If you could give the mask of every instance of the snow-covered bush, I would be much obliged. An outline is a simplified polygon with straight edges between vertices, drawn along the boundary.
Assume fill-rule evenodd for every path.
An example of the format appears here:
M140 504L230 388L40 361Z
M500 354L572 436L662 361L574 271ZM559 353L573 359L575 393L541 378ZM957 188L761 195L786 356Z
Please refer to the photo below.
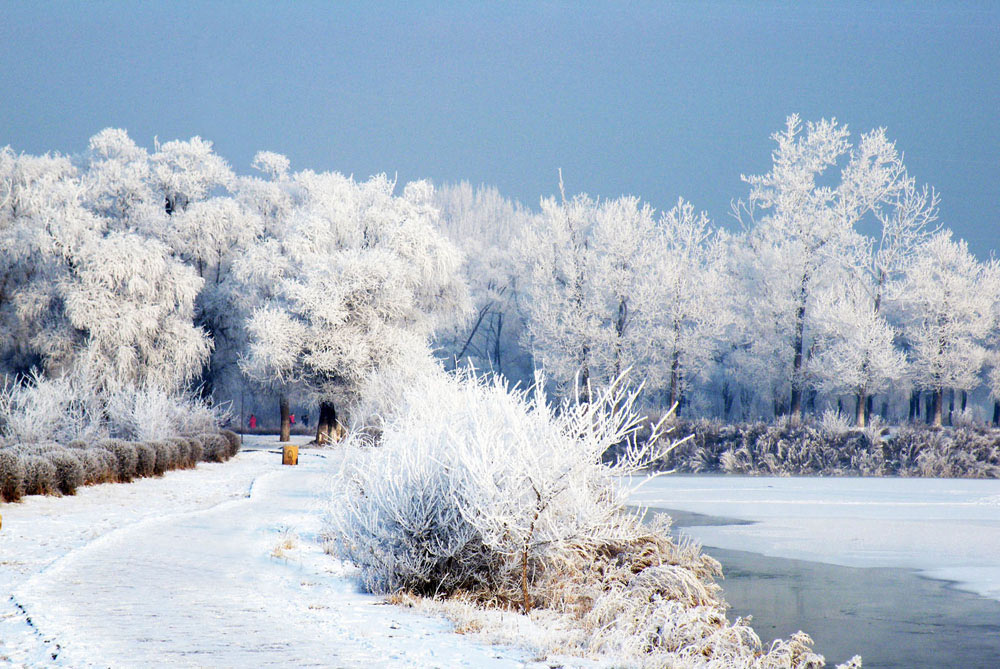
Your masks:
M136 473L138 477L149 477L154 475L156 467L156 450L151 444L142 442L136 442L135 447L137 458Z
M672 666L820 667L823 659L810 652L808 637L800 635L765 652L756 633L742 622L729 623L715 578L721 573L718 563L690 544L673 542L665 524L643 525L638 515L624 512L629 490L621 478L669 450L657 444L663 423L652 427L650 441L636 438L642 420L633 409L636 396L620 383L591 394L592 402L566 401L556 408L548 404L539 384L528 390L511 390L500 380L438 374L412 386L395 414L384 418L377 447L356 433L350 437L343 467L336 477L326 525L331 552L358 565L364 587L375 592L447 596L470 611L483 606L527 612L552 633L543 650L588 655L631 665ZM601 462L606 450L623 443L616 465Z
M67 449L60 448L46 454L48 461L55 467L57 488L60 493L67 495L74 495L78 487L84 485L86 478L85 469L80 459L74 452Z
M173 469L176 465L177 448L175 445L159 441L155 441L147 443L153 450L155 455L153 471L153 476L161 476L169 469Z
M226 439L228 443L228 449L229 457L236 455L239 451L241 447L241 436L230 430L221 430L219 433L222 437Z
M138 458L138 454L134 443L121 440L107 440L99 444L100 447L110 452L116 458L116 464L115 475L118 482L130 482L137 476Z
M852 427L851 423L848 417L845 413L831 409L826 409L820 417L819 426L823 431L832 436L840 436L849 432Z
M108 400L107 409L112 433L118 438L140 441L155 441L180 436L189 436L216 431L218 425L224 422L228 415L225 409L211 405L193 396L170 394L156 387L140 388L129 387L111 394Z
M93 441L108 437L108 430L102 415L102 406L93 390L87 386L85 373L77 373L55 378L45 377L36 371L25 378L15 382L7 381L0 390L0 430L12 441L18 443L38 443L51 441L66 443L76 440Z
M410 388L403 400L405 407L382 426L381 448L376 451L354 451L346 461L330 521L337 550L360 565L367 588L377 591L471 588L489 580L512 600L524 599L524 572L540 569L545 555L552 555L574 542L598 541L625 498L614 475L630 470L653 451L635 443L617 468L600 464L606 449L633 436L639 418L630 410L635 397L619 385L601 394L595 403L565 403L558 412L548 404L539 385L528 391L510 390L501 380L489 381L470 375L454 380L439 373Z
M222 462L231 457L231 448L230 441L221 435L212 433L205 433L197 436L197 440L201 443L203 450L203 460L211 462Z
M194 468L198 462L202 460L204 451L200 443L196 440L189 438L174 438L167 441L176 445L178 449L179 455L180 466L186 468Z
M115 481L116 458L108 451L102 448L81 448L74 451L84 467L85 477L85 484L90 485L101 483L111 482Z
M0 501L7 502L17 502L25 493L26 468L21 458L10 448L0 449Z
M904 426L892 436L876 416L865 429L850 428L840 433L838 424L819 426L763 423L725 424L716 421L702 420L676 423L675 429L693 436L674 450L656 467L685 472L721 471L739 474L780 475L923 476L979 478L1000 478L1000 430L981 427L960 427L948 429L919 426Z
M55 466L44 456L27 454L22 456L25 469L25 495L38 495L55 494L57 489L57 474Z

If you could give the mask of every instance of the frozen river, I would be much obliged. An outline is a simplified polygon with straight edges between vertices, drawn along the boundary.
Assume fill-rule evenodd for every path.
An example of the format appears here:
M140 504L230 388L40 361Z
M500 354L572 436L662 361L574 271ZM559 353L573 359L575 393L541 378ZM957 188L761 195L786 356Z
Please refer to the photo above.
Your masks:
M682 532L700 541L722 562L728 576L722 584L735 615L754 614L754 626L764 639L786 636L800 627L814 636L818 651L839 662L856 652L864 655L866 667L1000 667L1000 481L917 479L796 478L713 476L668 476L648 481L633 498L635 503L670 511Z

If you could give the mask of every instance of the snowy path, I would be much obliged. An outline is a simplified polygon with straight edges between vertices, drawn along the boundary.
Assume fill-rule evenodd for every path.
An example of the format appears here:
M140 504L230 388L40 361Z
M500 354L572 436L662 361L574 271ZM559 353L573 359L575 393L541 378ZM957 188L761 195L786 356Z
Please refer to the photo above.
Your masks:
M22 610L8 600L0 612L0 657L15 665L110 666L181 666L506 667L523 665L524 653L479 645L450 631L449 624L380 603L378 598L358 593L350 568L323 554L316 540L330 460L336 453L301 452L300 467L281 467L279 455L260 450L242 452L234 461L128 485L94 487L73 498L37 499L3 507L4 525L0 535L0 584Z
M877 478L759 477L699 475L660 476L644 484L631 500L636 504L743 520L753 524L688 527L683 531L707 546L850 567L895 567L913 569L928 577L954 582L958 588L1000 601L1000 480Z

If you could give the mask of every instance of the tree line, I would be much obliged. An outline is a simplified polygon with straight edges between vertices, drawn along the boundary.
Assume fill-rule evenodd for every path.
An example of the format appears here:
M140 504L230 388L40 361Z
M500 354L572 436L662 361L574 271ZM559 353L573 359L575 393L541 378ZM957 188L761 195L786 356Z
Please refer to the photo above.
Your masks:
M80 155L28 155L0 149L0 371L12 378L37 369L52 377L84 369L98 394L140 385L233 401L244 395L277 399L286 433L290 400L319 407L319 440L344 418L337 413L378 397L385 369L405 380L432 366L431 351L448 366L469 365L529 384L539 369L553 391L583 397L627 371L646 382L643 401L689 415L719 416L729 420L849 411L860 426L874 414L941 423L965 409L969 395L1000 395L996 339L1000 318L1000 274L996 261L981 263L937 221L937 194L911 177L883 128L856 138L834 120L804 123L793 115L775 138L771 172L743 177L748 191L732 207L739 229L730 232L684 199L660 213L634 195L603 200L560 190L532 209L503 197L495 188L419 181L400 186L382 174L363 181L334 172L291 171L287 158L267 151L256 154L253 175L239 175L201 138L140 147L122 130L102 130Z

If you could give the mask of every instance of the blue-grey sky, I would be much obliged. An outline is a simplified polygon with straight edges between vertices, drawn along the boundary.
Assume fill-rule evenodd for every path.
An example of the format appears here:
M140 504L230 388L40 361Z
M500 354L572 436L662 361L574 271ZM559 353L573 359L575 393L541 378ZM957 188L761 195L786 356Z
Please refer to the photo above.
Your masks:
M981 258L1000 248L1000 2L836 2L826 3L738 2L272 3L47 3L0 0L0 143L29 153L82 151L91 135L108 126L125 127L139 144L201 135L243 173L259 148L285 153L295 168L334 169L361 177L382 171L401 178L488 183L532 206L557 189L557 168L563 168L568 191L603 196L636 194L665 209L681 194L729 226L729 202L747 193L739 175L768 171L772 134L793 111L807 120L833 116L857 132L885 125L918 180L934 185L942 195L941 217Z

